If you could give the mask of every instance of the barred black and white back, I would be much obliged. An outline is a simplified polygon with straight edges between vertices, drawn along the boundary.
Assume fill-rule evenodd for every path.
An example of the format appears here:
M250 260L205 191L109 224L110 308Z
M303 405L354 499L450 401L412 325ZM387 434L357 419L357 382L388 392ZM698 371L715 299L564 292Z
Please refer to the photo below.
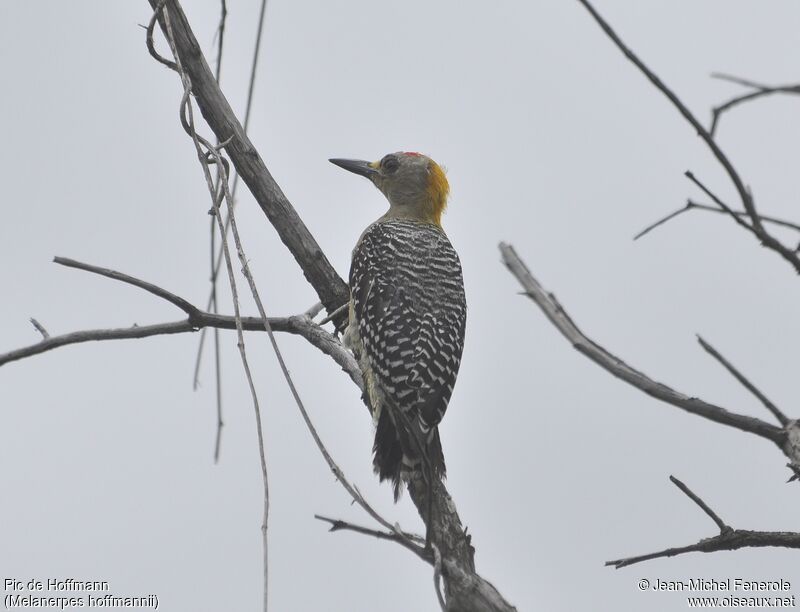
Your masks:
M439 478L445 476L445 465L437 427L447 408L457 376L463 348L466 317L466 305L460 261L445 233L438 225L412 220L392 218L377 221L366 230L354 251L350 274L351 300L350 322L344 341L355 350L365 376L368 397L377 427L374 446L374 468L381 480L392 478L396 498L399 494L402 471L412 469L425 460Z

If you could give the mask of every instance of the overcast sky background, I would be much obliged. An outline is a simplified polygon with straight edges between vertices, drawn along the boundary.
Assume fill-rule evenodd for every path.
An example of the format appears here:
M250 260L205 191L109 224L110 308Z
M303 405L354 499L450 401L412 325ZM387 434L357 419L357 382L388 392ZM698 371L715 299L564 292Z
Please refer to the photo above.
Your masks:
M798 552L768 549L662 559L618 571L602 566L605 560L691 543L715 533L715 525L667 480L671 473L682 479L735 528L797 531L800 488L784 484L789 474L779 449L759 438L685 414L618 381L579 354L559 335L499 262L498 241L509 241L588 335L657 380L732 410L770 420L764 409L695 344L701 333L792 416L796 416L799 282L791 268L725 217L699 212L681 217L635 244L632 235L699 192L681 175L688 168L732 204L736 194L717 163L681 116L621 55L576 1L496 2L270 1L250 133L267 165L340 274L347 275L351 250L362 229L385 210L383 198L368 182L328 164L328 157L378 158L394 150L423 151L447 167L453 195L443 224L462 258L469 306L467 341L458 385L441 428L451 492L474 539L477 567L520 610L684 610L686 594L639 592L638 579L743 578L788 580L800 596ZM224 422L221 462L213 465L215 408L212 360L206 354L200 391L192 391L192 370L199 334L71 346L0 368L3 539L0 577L106 579L116 595L158 594L163 610L259 610L261 598L261 487L253 412L232 333L223 334ZM183 313L139 289L50 263L57 254L134 274L203 306L207 297L209 202L193 149L178 122L180 79L147 56L142 28L151 15L147 2L4 2L0 7L3 220L0 224L0 353L39 340L27 318L35 316L51 333L177 320ZM270 548L271 610L400 611L437 609L429 568L399 546L350 533L329 534L314 513L370 523L331 475L299 417L264 335L250 334L248 346L264 413L271 493ZM719 70L770 83L796 82L800 4L786 0L763 3L723 0L683 3L598 0L597 7L623 37L705 122L710 107L744 90L708 77ZM320 434L345 472L386 518L418 531L422 524L407 496L397 504L371 473L372 428L356 389L333 362L298 338L279 336L287 361ZM798 99L778 96L741 107L722 119L718 139L753 190L762 213L798 219ZM242 188L239 217L248 256L271 315L301 313L317 299L250 195ZM258 0L230 0L222 88L241 118L258 15ZM219 5L187 1L184 7L210 61Z

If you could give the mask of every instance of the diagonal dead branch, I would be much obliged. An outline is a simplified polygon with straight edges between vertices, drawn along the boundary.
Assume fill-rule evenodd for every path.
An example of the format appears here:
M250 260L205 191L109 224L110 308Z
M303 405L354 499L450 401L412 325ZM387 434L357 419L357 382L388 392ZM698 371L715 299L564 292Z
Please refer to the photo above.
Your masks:
M214 345L214 352L215 394L217 413L217 423L214 448L214 463L218 463L221 449L222 431L224 427L220 340L219 329L214 329L213 335ZM215 35L217 42L217 55L214 75L216 82L220 84L224 47L225 33L228 13L226 0L220 0L221 9L220 18ZM204 328L201 333L193 380L193 389L197 389L199 385L199 374L203 344L206 330ZM213 217L210 222L210 237L211 271L214 276L214 256L216 249L216 229ZM218 313L217 287L215 282L212 287L209 306L207 310ZM221 173L217 172L216 181L217 187L221 179ZM216 145L220 147L220 140L217 138Z
M297 262L327 310L331 312L349 299L347 286L328 261L320 247L272 177L262 159L243 129L222 92L206 62L201 49L178 2L168 1L177 52L192 83L192 93L205 119L217 137L222 141L232 138L225 149L239 174ZM147 0L155 11L158 0ZM158 20L163 30L164 26L163 20Z
M65 346L87 342L145 338L154 336L191 333L207 327L224 330L236 330L235 317L226 315L198 311L195 318L143 326L135 325L125 328L112 328L77 331L44 339L38 343L0 354L0 366L50 351ZM332 358L362 391L364 387L363 377L355 359L337 338L303 315L297 315L288 317L270 317L270 324L273 331L289 333L303 337L313 346ZM259 317L241 317L243 331L264 331L264 321Z
M739 216L725 203L712 192L698 179L694 175L691 171L687 171L683 174L698 187L708 196L726 213L733 218L736 223L753 234L757 237L759 237L754 225L749 224Z
M698 335L697 338L700 345L721 364L748 390L773 414L780 424L784 427L789 423L790 419L784 415L782 411L772 402L757 388L711 345Z
M250 120L254 92L255 80L266 10L266 0L262 0L251 67L243 129L247 134ZM217 280L223 257L222 248L216 249L216 222L212 217L211 221L210 244L211 257L210 266L210 282L211 286L206 310L216 312L217 296ZM219 35L218 54L214 78L219 87L220 82L221 64L227 9L226 0L221 0L221 16L218 31ZM195 388L198 382L197 378L202 358L205 339L205 329L201 333L195 360ZM221 406L220 390L218 332L215 332L215 369L218 400L217 405ZM239 176L237 172L233 178L232 196L234 205L236 204L236 196L239 184ZM224 228L226 237L230 226L230 220L226 218ZM218 190L221 180L221 174L217 173L216 187ZM217 138L217 145L221 140Z
M677 478L670 476L670 480L705 512L716 523L720 530L719 534L709 538L705 538L696 543L686 546L669 548L652 553L606 561L605 566L612 566L617 569L638 563L658 558L670 557L691 552L714 552L726 550L731 551L743 548L766 547L800 548L800 533L790 532L773 532L736 529L730 527L699 497Z
M528 296L538 305L550 321L570 342L575 348L614 376L639 389L649 395L691 413L728 426L763 437L780 446L785 442L786 434L782 429L756 418L733 413L723 408L694 397L688 396L650 378L643 373L633 368L589 338L579 329L553 295L547 292L532 275L530 271L511 245L501 243L499 248L502 254L503 262L520 283Z
M199 312L197 308L186 300L158 286L148 282L117 271L84 263L68 258L56 256L53 260L57 264L72 268L86 271L115 280L138 287L171 303L187 314L191 318Z
M159 54L155 48L154 37L154 30L158 17L159 13L166 3L166 0L159 0L150 4L153 9L153 13L146 28L146 45L149 53L155 60L173 71L178 72L178 68L175 62L168 60Z
M653 230L662 225L684 213L692 209L692 203L687 201L687 204L683 207L676 210L659 219L646 227L635 235L632 239L635 241L644 236Z
M699 496L698 496L687 487L682 481L671 475L670 476L670 481L674 484L695 503L712 519L719 528L722 535L732 530Z

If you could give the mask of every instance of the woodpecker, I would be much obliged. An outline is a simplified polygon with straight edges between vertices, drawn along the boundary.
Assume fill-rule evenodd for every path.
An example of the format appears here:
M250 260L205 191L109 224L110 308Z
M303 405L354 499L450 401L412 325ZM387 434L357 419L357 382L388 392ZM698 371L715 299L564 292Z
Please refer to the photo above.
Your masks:
M446 470L438 429L451 397L460 365L465 335L466 304L460 260L441 225L441 217L447 203L449 184L442 168L427 156L418 153L399 152L388 154L376 162L346 159L330 159L333 164L369 179L388 199L389 210L365 229L354 248L349 278L350 290L349 319L343 340L356 356L364 374L367 398L376 427L373 466L381 481L391 479L397 501L405 478L414 472L421 472L430 486L430 478L444 478Z

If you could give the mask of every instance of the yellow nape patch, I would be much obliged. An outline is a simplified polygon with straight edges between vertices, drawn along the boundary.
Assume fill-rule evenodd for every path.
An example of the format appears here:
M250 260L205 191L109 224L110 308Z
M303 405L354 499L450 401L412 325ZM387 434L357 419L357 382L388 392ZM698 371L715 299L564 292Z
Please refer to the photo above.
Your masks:
M431 220L438 225L441 225L441 216L446 207L449 193L449 184L444 171L436 162L430 159L428 168L429 176L427 187L427 192L429 199Z

